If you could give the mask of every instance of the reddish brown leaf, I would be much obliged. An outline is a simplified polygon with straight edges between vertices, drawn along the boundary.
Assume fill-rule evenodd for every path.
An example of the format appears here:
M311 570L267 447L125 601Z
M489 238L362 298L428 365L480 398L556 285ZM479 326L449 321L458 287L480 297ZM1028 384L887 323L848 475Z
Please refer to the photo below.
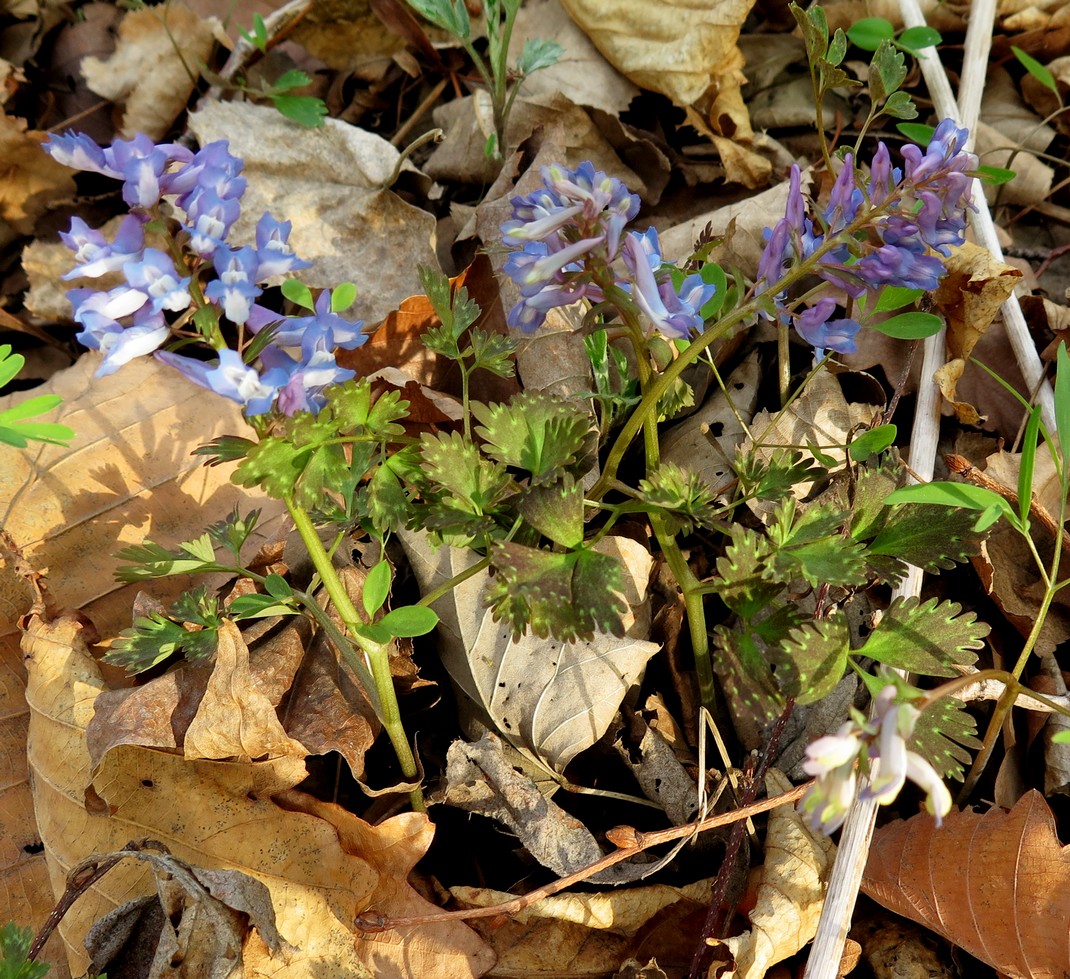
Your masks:
M1056 836L1053 815L1041 794L1031 790L1008 812L997 808L983 814L952 812L938 830L932 817L924 813L877 831L862 884L863 891L895 912L922 924L1009 976L1033 979L1060 979L1070 971L1070 851Z

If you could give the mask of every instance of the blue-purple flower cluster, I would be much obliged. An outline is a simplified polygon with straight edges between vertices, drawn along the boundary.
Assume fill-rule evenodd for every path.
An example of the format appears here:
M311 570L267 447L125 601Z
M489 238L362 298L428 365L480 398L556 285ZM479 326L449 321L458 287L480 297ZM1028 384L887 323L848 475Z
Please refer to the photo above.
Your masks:
M967 173L977 167L977 157L963 149L969 132L944 119L937 127L926 150L910 143L903 148L904 168L892 167L887 145L879 143L870 168L865 194L851 153L846 155L825 209L814 219L808 218L798 166L792 166L785 216L767 233L767 243L758 269L757 292L768 291L788 270L826 248L811 270L828 285L808 295L808 308L797 312L788 308L784 291L773 297L782 320L794 323L797 332L815 348L853 354L860 324L851 318L833 318L845 295L854 299L887 285L934 291L946 268L934 251L947 258L950 245L963 244L972 177Z
M617 285L628 291L654 331L672 338L686 338L704 327L699 309L712 298L715 289L696 274L686 277L678 289L673 284L670 268L665 266L656 229L624 234L624 227L639 213L639 196L630 193L621 181L595 169L590 162L583 162L573 171L557 164L542 169L543 187L529 195L512 198L513 217L502 225L502 243L515 248L503 268L519 287L521 298L508 315L509 325L530 333L542 324L549 309L586 299L593 303L603 302L607 285ZM629 275L619 277L610 267L621 257Z
M211 142L196 152L177 144L156 144L142 134L103 149L84 134L53 135L44 147L58 163L123 180L122 197L131 208L111 242L76 216L62 240L74 252L77 265L63 278L94 278L120 271L126 282L111 290L73 289L68 294L82 330L76 337L84 346L104 352L98 375L110 374L135 357L151 353L204 387L241 404L248 416L262 414L274 407L288 415L300 410L316 411L323 405L322 389L355 376L335 362L334 348L353 349L365 341L360 324L347 321L331 309L331 293L323 291L312 316L286 317L256 303L267 283L310 265L295 255L288 241L292 225L265 213L256 224L256 245L232 246L226 240L241 211L241 199L246 187L241 160L231 154L226 141ZM204 337L217 351L216 365L158 349L192 320L201 296L246 335L273 327L272 339L260 352L261 371L246 362L240 353L226 348L219 334ZM145 225L159 219L176 230L171 240L171 254L145 245Z

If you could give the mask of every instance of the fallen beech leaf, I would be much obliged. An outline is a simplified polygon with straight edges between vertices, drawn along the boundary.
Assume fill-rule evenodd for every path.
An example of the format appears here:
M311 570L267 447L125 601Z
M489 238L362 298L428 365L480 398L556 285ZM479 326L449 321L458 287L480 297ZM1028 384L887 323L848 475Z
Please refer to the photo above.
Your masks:
M647 634L648 616L646 589L652 560L646 548L631 539L611 537L603 541L622 562L625 596L634 617L624 638L598 633L591 642L561 643L526 634L514 642L510 628L495 622L481 597L489 575L485 572L470 577L432 605L439 614L440 656L456 687L464 694L463 713L474 715L537 763L561 772L578 753L591 746L604 734L629 688L642 674L646 664L660 646L634 636ZM422 592L426 593L477 561L477 555L443 546L434 551L425 535L404 531L399 534Z
M897 913L920 923L1013 979L1062 979L1070 966L1070 848L1064 847L1056 835L1054 817L1041 794L1032 789L1008 812L995 808L983 814L952 811L938 830L933 818L925 813L877 829L861 885L863 892Z
M119 548L150 538L167 549L202 532L204 527L225 517L236 506L245 511L260 507L262 519L250 540L250 551L272 537L284 511L280 503L230 484L228 467L207 467L191 453L199 445L224 434L241 434L246 427L238 405L219 397L206 402L204 390L151 358L139 358L108 377L93 376L101 361L98 353L86 352L77 363L32 391L0 398L0 409L12 407L31 395L58 394L65 402L46 419L68 425L76 432L69 448L47 445L9 454L0 468L0 500L7 504L0 521L34 567L54 571L53 595L58 605L75 608L119 593L120 614L93 618L104 634L127 627L135 587L117 585L112 575L122 562L113 556ZM29 605L0 610L0 634L10 629ZM153 590L166 589L168 582L153 582ZM6 576L0 591L13 586ZM190 526L190 514L196 514L197 525Z
M0 112L0 194L0 221L6 221L21 235L33 234L36 221L55 200L74 195L75 187L73 173L69 168L57 163L40 148L48 134L28 130L26 121Z
M246 976L255 979L283 974L292 979L345 975L361 979L419 979L438 974L465 979L483 974L489 964L489 952L466 926L453 922L434 927L425 938L394 933L357 937L351 925L357 913L374 907L396 915L423 914L436 909L405 881L413 865L429 844L434 830L424 814L406 813L373 827L338 808L312 799L292 788L307 776L302 760L291 757L256 763L189 761L171 754L123 744L107 754L92 785L84 730L104 683L81 635L84 624L70 616L49 623L35 614L28 622L24 645L29 677L27 697L31 710L29 758L34 777L35 802L49 866L58 891L69 869L91 853L119 850L131 837L148 835L163 842L177 858L208 870L240 869L270 889L279 934L295 950L285 967L251 939L246 946ZM143 869L120 865L75 905L59 927L74 971L82 972L88 964L80 945L91 923L123 901L152 890Z
M171 2L161 7L145 7L127 12L118 29L118 41L114 54L103 60L93 57L83 59L81 68L88 87L102 97L117 103L125 102L121 136L130 138L140 131L155 140L163 138L184 108L198 81L199 66L209 62L220 23L215 17L204 21L180 2Z
M242 202L242 213L229 238L235 245L255 242L255 225L264 212L293 223L290 241L296 254L314 264L301 272L301 280L314 288L332 287L351 280L359 287L353 314L367 322L380 321L404 299L421 291L418 266L438 267L432 244L436 226L435 216L404 201L390 189L384 189L400 159L400 152L380 136L329 117L322 128L306 129L286 119L273 107L241 103L210 102L189 116L189 127L202 144L219 139L229 140L230 152L244 160L243 176L249 181Z
M823 905L824 893L836 848L827 836L809 829L793 805L787 804L770 811L765 847L765 858L758 885L756 906L748 915L752 928L741 935L716 943L729 951L734 961L734 969L723 974L725 979L762 979L771 966L795 954L814 937ZM791 782L780 772L772 768L765 779L769 796L790 790Z

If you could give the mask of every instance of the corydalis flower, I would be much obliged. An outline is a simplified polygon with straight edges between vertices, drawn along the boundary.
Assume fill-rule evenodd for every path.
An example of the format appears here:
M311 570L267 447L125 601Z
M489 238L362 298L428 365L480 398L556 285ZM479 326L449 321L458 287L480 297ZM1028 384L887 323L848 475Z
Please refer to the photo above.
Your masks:
M926 151L910 144L903 149L904 168L893 168L887 146L878 143L864 191L851 154L846 154L824 210L812 219L807 216L798 167L791 168L785 217L766 232L767 243L758 267L757 293L769 291L791 267L814 258L810 271L828 284L826 289L810 293L810 308L793 319L801 336L817 348L853 353L858 325L851 319L833 319L828 301L839 302L841 292L854 298L887 285L930 291L936 288L946 268L935 252L948 257L950 246L964 242L965 210L970 206L971 170L977 166L977 158L964 150L968 132L945 119L936 129ZM772 299L782 323L790 321L786 294L779 291Z
M627 235L623 247L623 261L632 274L632 294L637 304L657 332L669 338L687 339L692 333L702 330L704 322L698 310L714 296L715 286L704 283L699 274L686 276L678 291L673 284L670 271L663 268L660 242L656 230L651 228L644 234L632 232Z
M908 748L907 740L912 734L920 712L909 703L895 703L898 692L894 684L888 684L875 699L873 720L867 721L855 711L853 720L844 724L835 735L820 738L808 746L802 768L817 780L800 802L799 809L813 828L831 833L842 825L852 802L858 782L857 764L861 755L868 765L870 780L859 796L886 805L895 800L908 778L926 793L925 808L935 817L938 827L951 808L951 797L939 775L928 761Z
M639 197L630 193L621 181L595 169L590 162L581 163L574 171L556 164L542 169L544 186L531 194L512 198L513 217L502 225L503 242L518 249L508 260L504 269L518 284L523 298L508 315L508 324L528 332L542 324L548 310L585 297L595 302L603 300L602 288L592 279L591 267L605 268L619 257L623 228L639 211Z

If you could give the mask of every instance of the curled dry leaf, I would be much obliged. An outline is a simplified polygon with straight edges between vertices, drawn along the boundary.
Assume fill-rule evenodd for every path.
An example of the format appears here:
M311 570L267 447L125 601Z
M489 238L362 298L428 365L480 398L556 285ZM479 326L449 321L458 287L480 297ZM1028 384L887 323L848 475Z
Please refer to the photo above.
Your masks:
M96 922L86 939L94 976L110 968L122 972L125 967L123 956L128 948L156 948L144 974L146 979L240 979L244 975L242 947L252 926L274 956L288 955L275 927L275 917L268 889L258 880L236 871L213 871L191 866L144 840L115 854L103 854L92 861L97 867L117 857L145 862L152 872L158 898L138 898L125 903Z
M692 106L714 89L714 94L723 87L738 86L742 80L743 60L736 43L743 23L752 5L752 0L718 0L714 3L688 0L653 5L642 0L623 0L609 6L596 0L564 0L564 5L571 16L612 64L639 86L665 95L681 106Z
M441 975L467 979L484 974L493 957L482 943L464 924L450 922L411 932L356 937L352 924L357 913L371 909L396 916L417 915L437 910L406 883L409 872L430 843L434 829L424 814L408 813L372 827L336 806L320 803L293 788L307 776L303 761L292 756L260 763L189 761L172 754L123 744L107 754L92 784L85 729L103 685L96 663L86 651L80 621L71 616L48 622L35 615L29 620L24 646L29 676L27 698L31 711L29 751L39 825L55 888L59 891L68 870L90 854L121 849L130 838L148 835L163 842L177 858L208 870L239 870L263 882L270 892L279 934L293 949L284 973L292 979L309 979L321 975L410 979ZM81 942L93 921L133 896L153 890L142 868L121 865L77 903L59 927L74 971L83 972L88 964ZM254 935L245 942L246 977L278 976L282 965Z
M220 24L215 18L203 20L182 3L172 2L158 7L146 7L128 12L119 26L117 46L113 54L104 60L93 57L83 59L81 68L89 88L102 97L117 103L125 103L120 135L128 139L141 131L155 140L162 140L185 107L198 81L199 67L209 61Z
M1041 794L1032 789L1008 812L995 808L983 814L952 811L938 830L932 817L924 813L877 829L862 882L862 891L892 910L925 926L1013 979L1062 979L1070 961L1070 854L1057 837L1053 815Z
M756 905L748 915L752 928L741 935L719 942L732 956L735 968L723 974L724 979L761 979L771 966L796 953L814 937L823 905L825 889L836 849L829 837L808 828L792 804L771 810L765 844L765 859L758 884ZM765 779L769 796L789 790L792 783L780 772L772 768Z
M503 742L491 733L476 742L454 741L448 752L446 803L492 818L508 827L537 861L561 877L569 876L601 859L604 855L594 836L579 820L567 813L543 793L533 779L514 768L503 749ZM640 855L638 860L613 865L591 878L594 883L626 883L641 877L650 870L650 858Z

